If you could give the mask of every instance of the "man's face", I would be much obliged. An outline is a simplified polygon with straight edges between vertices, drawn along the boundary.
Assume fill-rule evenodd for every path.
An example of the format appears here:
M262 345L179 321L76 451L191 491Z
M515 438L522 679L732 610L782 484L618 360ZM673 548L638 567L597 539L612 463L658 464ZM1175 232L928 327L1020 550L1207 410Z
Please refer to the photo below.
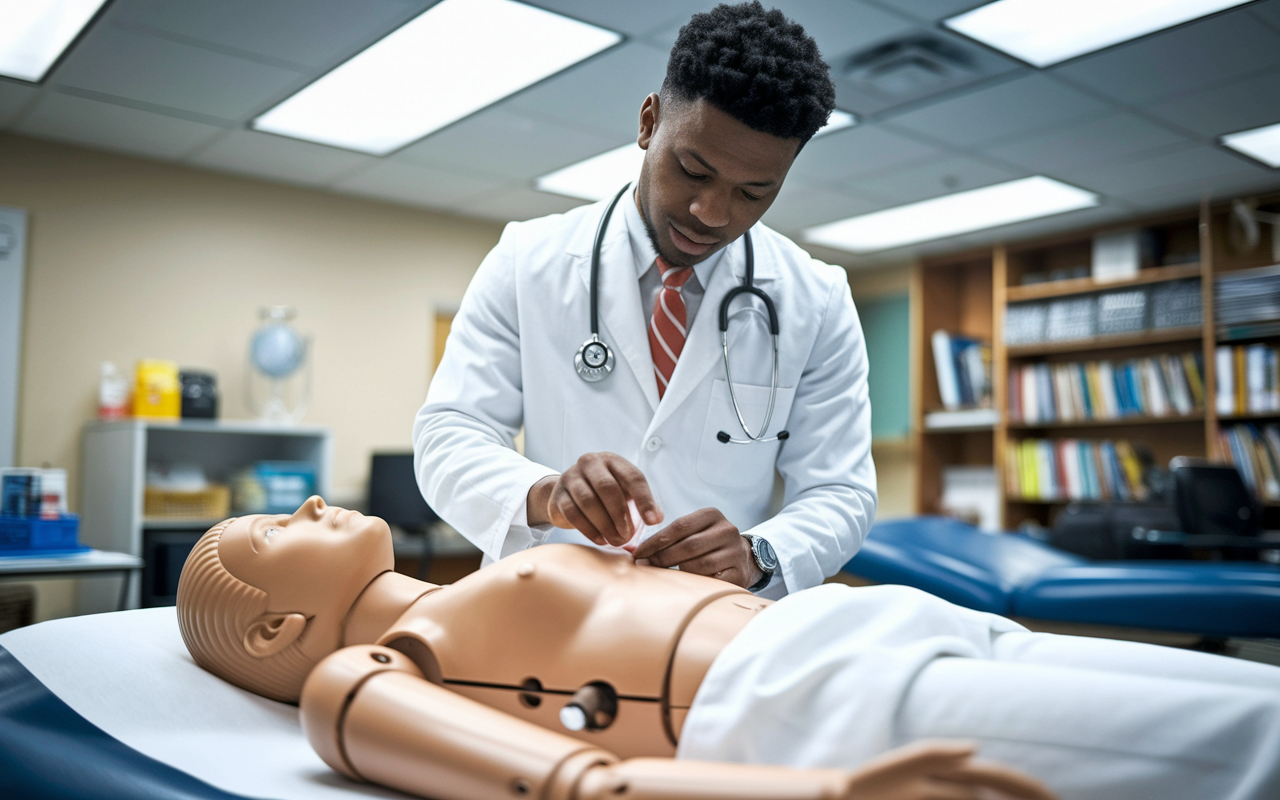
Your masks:
M702 100L662 103L657 94L648 95L641 109L638 144L647 151L638 185L637 202L656 251L674 266L694 266L738 238L759 220L775 199L800 146L799 139L784 139L755 130Z

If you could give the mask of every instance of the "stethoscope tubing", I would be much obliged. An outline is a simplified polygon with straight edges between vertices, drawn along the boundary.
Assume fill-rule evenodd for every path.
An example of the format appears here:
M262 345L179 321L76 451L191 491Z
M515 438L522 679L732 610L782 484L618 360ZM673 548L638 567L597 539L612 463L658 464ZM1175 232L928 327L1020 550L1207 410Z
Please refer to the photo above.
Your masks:
M716 438L723 443L745 444L784 441L790 436L785 430L772 437L765 437L775 406L777 391L779 355L778 350L779 322L775 305L769 295L754 285L754 251L750 231L743 234L746 255L744 279L742 284L729 290L722 300L718 310L718 319L726 377L732 405L746 439L734 439L725 431L718 432ZM758 297L766 307L772 343L772 371L770 393L764 420L757 435L750 431L737 399L731 373L727 340L730 305L733 299L744 293ZM602 246L608 223L618 203L632 185L628 183L611 200L598 225L593 245L589 293L591 337L580 347L575 356L575 368L583 379L589 382L599 381L612 370L613 360L612 351L599 339L599 274ZM585 357L587 349L592 347L603 348L606 358L603 368L589 366Z

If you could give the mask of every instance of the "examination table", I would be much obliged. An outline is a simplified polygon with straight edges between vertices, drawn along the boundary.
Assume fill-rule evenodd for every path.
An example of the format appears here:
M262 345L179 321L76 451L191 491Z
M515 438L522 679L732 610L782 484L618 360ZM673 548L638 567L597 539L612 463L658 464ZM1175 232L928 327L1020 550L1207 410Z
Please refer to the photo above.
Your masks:
M913 586L962 606L1014 618L1189 634L1212 638L1280 638L1280 565L1257 562L1190 561L1091 561L1018 534L987 534L968 524L941 516L885 521L874 525L858 554L844 568L845 572L871 582Z

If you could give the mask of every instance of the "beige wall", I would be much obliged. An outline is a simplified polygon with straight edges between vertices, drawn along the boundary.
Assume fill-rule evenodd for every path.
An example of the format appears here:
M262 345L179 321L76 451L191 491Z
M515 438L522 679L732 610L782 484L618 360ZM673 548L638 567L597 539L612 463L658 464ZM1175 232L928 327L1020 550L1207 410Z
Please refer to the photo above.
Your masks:
M456 307L479 261L498 239L499 225L0 134L0 203L29 211L29 243L17 454L18 464L66 466L72 479L71 498L75 503L80 429L95 413L99 361L110 360L130 368L138 357L172 358L185 367L213 369L219 375L223 418L251 417L245 396L245 352L261 306L281 303L298 309L297 328L314 337L314 392L306 423L332 427L335 436L333 498L342 503L361 499L371 450L409 447L412 419L425 394L432 362L435 308Z

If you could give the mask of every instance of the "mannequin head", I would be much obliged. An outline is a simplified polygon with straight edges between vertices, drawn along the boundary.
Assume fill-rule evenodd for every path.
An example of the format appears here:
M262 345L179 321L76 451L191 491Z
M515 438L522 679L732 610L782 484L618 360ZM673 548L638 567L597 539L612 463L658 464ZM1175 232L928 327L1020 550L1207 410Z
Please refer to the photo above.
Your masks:
M344 620L362 591L379 575L394 568L390 531L381 519L327 506L319 497L312 497L292 515L256 515L230 519L212 528L198 542L187 559L179 584L177 602L181 635L198 664L233 683L273 699L295 702L311 666L342 645Z

